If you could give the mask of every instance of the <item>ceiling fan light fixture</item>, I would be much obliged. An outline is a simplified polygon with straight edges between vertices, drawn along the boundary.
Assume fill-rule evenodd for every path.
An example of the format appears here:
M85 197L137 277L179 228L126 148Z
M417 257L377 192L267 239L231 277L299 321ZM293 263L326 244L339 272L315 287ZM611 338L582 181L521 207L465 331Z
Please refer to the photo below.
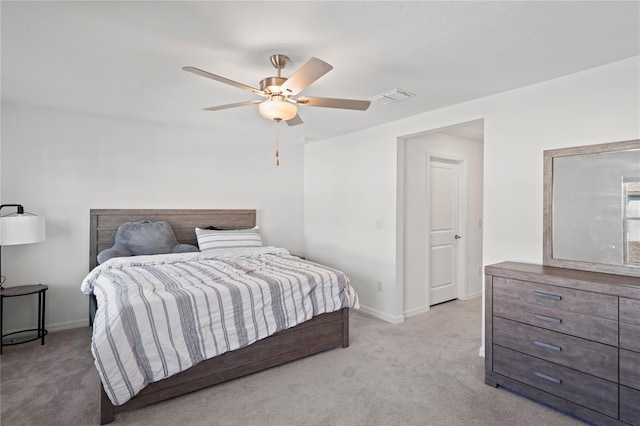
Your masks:
M260 114L264 117L269 119L278 121L281 120L287 121L293 118L297 115L297 105L278 99L270 99L262 102L258 105Z

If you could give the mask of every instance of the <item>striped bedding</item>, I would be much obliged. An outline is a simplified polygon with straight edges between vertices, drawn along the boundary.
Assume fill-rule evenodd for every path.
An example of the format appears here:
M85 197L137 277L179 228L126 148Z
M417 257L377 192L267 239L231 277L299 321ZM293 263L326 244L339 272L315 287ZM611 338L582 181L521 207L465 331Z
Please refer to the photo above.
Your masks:
M114 405L124 404L148 384L171 376L211 357L243 347L308 320L315 315L338 310L344 307L358 307L358 297L342 272L292 256L284 248L260 247L206 252L114 258L95 268L83 281L81 289L85 294L95 294L98 306L93 326L92 351L106 393Z

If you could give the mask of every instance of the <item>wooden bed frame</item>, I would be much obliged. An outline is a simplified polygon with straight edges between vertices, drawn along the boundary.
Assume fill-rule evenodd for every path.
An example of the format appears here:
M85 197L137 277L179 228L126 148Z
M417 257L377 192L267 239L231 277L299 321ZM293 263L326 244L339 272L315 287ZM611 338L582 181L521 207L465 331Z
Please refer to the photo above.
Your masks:
M115 406L110 401L101 385L100 422L104 424L112 422L115 414L171 398L249 374L253 373L334 348L349 346L349 308L344 308L338 311L317 316L308 321L259 341L251 345L204 361L182 372L163 380L150 384L137 395L123 405ZM171 225L179 242L197 245L194 227L213 226L224 229L243 229L255 227L256 221L256 210L212 210L90 209L90 270L97 266L97 254L102 250L113 246L117 229L121 223L147 219L154 221L165 220ZM90 324L95 314L95 297L90 297Z

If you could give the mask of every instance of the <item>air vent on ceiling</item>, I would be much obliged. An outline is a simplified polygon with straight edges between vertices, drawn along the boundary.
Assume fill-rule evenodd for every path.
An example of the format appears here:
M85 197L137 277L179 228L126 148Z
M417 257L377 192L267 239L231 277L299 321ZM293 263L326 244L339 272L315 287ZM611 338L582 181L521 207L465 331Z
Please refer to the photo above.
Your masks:
M405 90L396 88L381 94L373 96L369 100L384 104L390 104L398 102L415 96L416 95Z

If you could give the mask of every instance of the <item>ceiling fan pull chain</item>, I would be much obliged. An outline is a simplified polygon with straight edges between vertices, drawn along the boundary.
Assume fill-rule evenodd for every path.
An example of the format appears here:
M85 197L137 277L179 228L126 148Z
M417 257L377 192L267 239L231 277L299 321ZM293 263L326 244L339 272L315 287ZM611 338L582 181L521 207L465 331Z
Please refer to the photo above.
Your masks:
M280 162L279 161L279 126L280 120L273 120L275 121L276 131L276 149L275 153L276 161L276 166L279 166Z

